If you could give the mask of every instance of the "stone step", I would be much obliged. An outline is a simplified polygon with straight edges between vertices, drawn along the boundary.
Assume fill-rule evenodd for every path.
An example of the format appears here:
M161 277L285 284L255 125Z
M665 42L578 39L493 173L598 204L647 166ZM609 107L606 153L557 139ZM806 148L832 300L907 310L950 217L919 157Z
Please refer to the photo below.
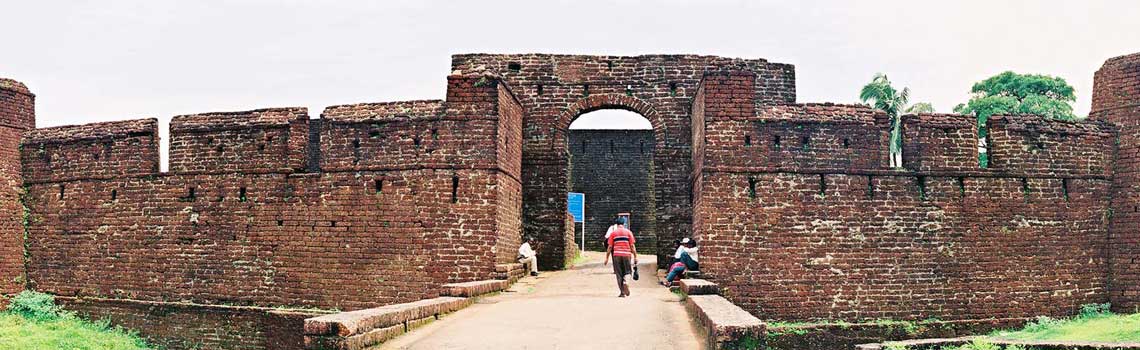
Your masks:
M501 291L509 287L511 280L485 280L481 281L477 281L457 283L446 284L442 286L443 290L441 292L441 296L464 297L472 297L495 292Z
M707 336L707 342L710 349L733 349L759 347L764 340L765 324L757 318L719 295L689 295L685 300L686 310L705 328Z
M706 280L693 278L689 279L681 279L679 283L681 291L688 295L714 295L719 294L719 286L715 283Z
M305 345L307 349L329 349L356 350L377 344L437 318L442 314L453 312L469 305L472 299L445 296L436 298L407 303L390 305L374 308L332 314L306 319L304 323Z

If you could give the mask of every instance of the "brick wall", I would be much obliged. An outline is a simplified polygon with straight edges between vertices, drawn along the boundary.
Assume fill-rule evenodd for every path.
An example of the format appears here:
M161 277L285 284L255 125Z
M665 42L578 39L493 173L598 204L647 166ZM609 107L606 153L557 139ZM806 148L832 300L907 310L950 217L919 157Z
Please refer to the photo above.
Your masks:
M656 253L656 207L654 203L652 183L652 169L654 136L652 130L570 130L571 178L573 192L585 193L586 203L586 248L592 250L603 250L604 233L619 213L626 212L631 213L632 229L635 233L639 252L652 254Z
M1115 310L1123 312L1140 312L1140 265L1137 261L1140 256L1140 186L1140 103L1140 53L1108 59L1094 76L1094 87L1091 119L1113 122L1121 129L1115 154L1110 243L1110 296Z
M172 120L171 172L158 173L157 123L151 119L38 129L28 133L21 151L29 211L27 272L33 289L67 297L104 298L116 303L83 304L84 312L111 317L171 344L202 337L202 329L170 330L138 307L119 304L179 301L209 305L288 306L349 310L436 297L441 283L491 279L497 263L512 262L519 242L522 189L519 181L522 109L508 87L489 76L451 76L447 100L330 106L310 133L308 113L300 107L177 116ZM208 347L267 348L265 340L246 326L236 326L202 339ZM187 309L172 324L202 317ZM319 142L309 143L310 134L319 135ZM248 323L254 328L260 317L255 315Z
M23 208L20 202L22 187L18 150L21 136L24 132L35 127L34 95L21 82L0 78L0 296L10 295L23 290L25 280L23 250L24 243L23 220Z
M707 74L693 111L695 133L704 137L696 148L694 231L702 245L702 271L725 287L729 298L761 318L782 320L859 319L961 319L1071 314L1082 304L1107 301L1107 221L1111 158L1104 153L1114 147L1114 127L1100 122L1056 122L1030 116L1005 116L994 118L990 145L995 155L1007 155L987 169L977 168L976 132L972 117L951 115L904 116L904 169L887 168L888 118L868 107L827 104L761 105L748 96L755 75L745 72Z
M769 62L762 59L738 59L709 56L683 55L603 56L531 54L509 55L469 54L452 56L452 71L465 73L490 71L504 79L518 98L527 118L523 126L522 158L523 226L526 234L534 235L541 245L548 244L552 249L539 250L539 264L543 269L560 268L564 265L564 213L566 209L565 193L569 191L571 178L567 132L570 123L581 114L600 109L613 108L634 111L647 118L654 127L653 183L657 220L655 229L660 242L655 249L662 255L671 254L670 240L690 235L692 224L692 207L690 203L692 165L690 103L705 71L734 69L752 72L758 77L749 92L761 105L795 102L794 70L791 65Z

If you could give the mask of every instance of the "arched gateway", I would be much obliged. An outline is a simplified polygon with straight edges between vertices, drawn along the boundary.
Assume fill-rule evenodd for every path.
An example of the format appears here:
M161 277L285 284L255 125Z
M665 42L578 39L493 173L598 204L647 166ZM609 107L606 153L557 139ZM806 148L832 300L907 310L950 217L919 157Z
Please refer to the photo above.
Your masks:
M792 65L767 62L761 59L748 60L709 56L682 55L610 56L553 55L538 54L501 55L453 55L452 72L489 71L502 78L518 99L524 110L522 155L523 227L526 233L535 235L542 244L539 257L542 268L559 268L570 256L573 243L569 238L574 229L565 222L565 194L569 189L569 152L565 142L569 125L579 116L590 111L609 108L624 109L639 113L652 123L655 141L652 170L659 256L671 253L668 245L674 239L690 235L692 230L692 194L693 149L691 102L705 73L730 70L751 72L764 78L755 80L755 101L768 104L794 103L795 99L794 72Z

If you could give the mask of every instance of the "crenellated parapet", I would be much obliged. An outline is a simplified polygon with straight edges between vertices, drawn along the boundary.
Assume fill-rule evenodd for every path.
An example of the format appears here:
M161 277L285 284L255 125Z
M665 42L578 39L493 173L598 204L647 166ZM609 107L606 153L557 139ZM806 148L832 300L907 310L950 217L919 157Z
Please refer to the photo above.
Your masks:
M305 167L308 143L308 114L306 108L295 107L291 108L272 108L233 112L221 112L174 116L170 125L170 171L177 173L220 173L235 172L250 173L281 172L285 173L302 171Z
M159 155L158 124L156 118L142 119L34 129L26 134L21 145L21 159L24 181L28 183L62 182L78 180L120 178L154 175L159 172Z

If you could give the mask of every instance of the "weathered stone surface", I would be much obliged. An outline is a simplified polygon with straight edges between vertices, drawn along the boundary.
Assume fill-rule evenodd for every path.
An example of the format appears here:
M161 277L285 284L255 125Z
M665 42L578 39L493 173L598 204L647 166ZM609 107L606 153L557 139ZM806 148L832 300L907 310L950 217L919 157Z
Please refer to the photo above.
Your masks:
M687 278L679 280L680 290L689 295L715 295L719 293L719 286L715 283L700 279Z
M501 291L507 288L510 284L510 280L490 280L454 283L446 284L442 286L443 290L440 295L456 297L471 297Z
M696 318L706 331L708 346L712 349L734 349L744 343L753 343L759 346L764 338L765 324L755 317L726 299L718 295L690 295L684 301L687 309L692 317Z

